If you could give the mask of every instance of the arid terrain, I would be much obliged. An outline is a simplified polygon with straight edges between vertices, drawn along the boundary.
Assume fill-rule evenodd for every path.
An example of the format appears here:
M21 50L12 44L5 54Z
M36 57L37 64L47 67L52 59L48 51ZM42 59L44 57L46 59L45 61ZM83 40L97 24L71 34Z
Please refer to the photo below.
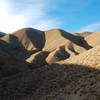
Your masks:
M41 31L33 28L24 28L9 34L1 32L0 33L0 100L100 100L100 31L93 32L89 32L75 33L73 34L65 31L61 29L53 29L45 31Z

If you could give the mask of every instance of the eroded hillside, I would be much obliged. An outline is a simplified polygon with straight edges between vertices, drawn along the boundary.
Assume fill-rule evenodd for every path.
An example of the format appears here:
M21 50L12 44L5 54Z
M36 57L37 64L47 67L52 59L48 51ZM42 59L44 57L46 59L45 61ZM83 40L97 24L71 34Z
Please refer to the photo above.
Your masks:
M2 42L0 43L2 46L0 48L5 51L10 53L20 58L29 62L30 63L34 63L36 61L41 64L44 65L41 62L42 59L42 61L49 63L53 63L59 61L72 57L81 53L93 47L89 45L84 38L84 37L79 36L72 34L69 33L64 31L65 30L58 29L54 29L46 31L45 32L30 28L25 28L23 29L22 29L12 33L13 34L8 34L1 37L0 39Z
M100 100L100 56L99 31L95 32L87 32L75 34L72 34L60 29L54 29L43 32L43 31L38 30L30 28L26 28L19 30L10 34L5 34L1 36L0 37L0 100Z

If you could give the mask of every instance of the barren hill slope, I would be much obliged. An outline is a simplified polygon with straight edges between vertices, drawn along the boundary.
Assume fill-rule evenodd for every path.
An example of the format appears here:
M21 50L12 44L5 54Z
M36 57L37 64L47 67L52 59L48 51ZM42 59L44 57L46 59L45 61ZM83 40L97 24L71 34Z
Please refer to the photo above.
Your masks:
M35 29L29 28L26 28L19 30L11 34L6 34L5 36L1 37L0 38L0 100L100 100L100 55L99 32L94 33L90 34L87 36L79 36L66 32L63 30L59 29L55 29L43 32ZM95 36L95 39L92 38Z
M21 43L21 44L25 49L30 50L36 50L34 49L41 50L43 48L44 42L44 37L43 32L32 28L25 28L21 29L8 35L7 35L1 39L7 42L13 44L11 45L15 45L15 42L16 44Z
M100 31L97 31L93 33L86 37L85 39L89 45L93 46L92 47L96 46L100 44Z
M44 45L44 36L43 32L35 29L29 28L26 28L19 30L11 34L8 34L1 38L1 40L2 40L7 43L9 44L9 46L8 51L11 52L16 55L24 59L25 59L32 54L42 49Z
M54 62L62 60L67 59L74 56L79 54L91 48L92 48L84 39L83 37L74 35L64 31L65 30L57 29L52 29L54 30L50 30L46 32L45 31L46 41L45 45L43 49L44 50L51 51L47 58L46 59L47 63L54 63Z
M48 54L45 59L47 63L53 63L57 61L69 58L69 57L77 55L91 48L91 46L89 46L89 44L85 41L83 37L74 35L64 31L65 30L57 29L51 29L53 30L49 30L44 32L45 40L44 48L43 49L42 48L43 52L48 52ZM30 62L34 62L34 54L31 56L31 60L29 57L27 61ZM40 56L43 57L40 59L44 58L45 56L45 55L44 53L44 57ZM40 53L38 54L37 52L38 56ZM32 59L33 57L33 61Z
M41 63L42 61L48 63L53 63L57 61L66 59L73 56L77 55L91 48L91 46L85 41L83 37L74 35L64 31L65 30L58 29L54 29L43 32L36 29L30 28L24 28L17 31L12 33L13 34L8 34L0 38L3 42L6 42L0 45L4 45L3 46L3 51L5 48L5 52L6 51L29 62L29 63L33 63L37 61L39 63L43 65L44 63L43 64ZM2 50L2 46L0 47ZM67 54L66 55L66 56L63 55ZM47 53L42 53L45 52ZM62 49L63 47L63 51ZM4 46L5 45L7 46Z
M51 51L59 47L68 43L69 41L75 43L75 44L83 47L86 48L86 45L88 49L89 45L88 47L86 43L85 45L85 42L83 38L82 37L71 34L63 30L59 29L51 29L53 30L46 31L45 34L46 42L44 47L43 50L50 50L48 51L52 50Z
M28 100L32 99L37 100L93 100L99 100L100 98L100 45L88 51L87 51L84 53L77 56L72 59L62 62L58 62L58 64L47 65L37 69L29 71L25 71L14 76L2 79L1 81L0 79L0 86L2 86L4 87L0 88L0 92L2 90L0 99L5 100L14 100L12 99L19 100ZM6 85L3 86L3 83L4 84ZM6 96L4 95L7 94ZM92 64L91 62L92 60Z

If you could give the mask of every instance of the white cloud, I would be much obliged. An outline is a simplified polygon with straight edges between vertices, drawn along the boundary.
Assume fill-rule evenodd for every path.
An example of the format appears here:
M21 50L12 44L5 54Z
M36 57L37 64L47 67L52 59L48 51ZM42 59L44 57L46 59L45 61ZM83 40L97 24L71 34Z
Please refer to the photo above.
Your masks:
M100 29L100 22L97 23L88 25L80 29L78 32L90 31L91 32L95 31Z
M59 26L58 23L59 25L58 21L55 21L55 19L49 18L47 13L48 9L48 2L50 1L46 0L48 1L42 0L38 0L38 3L37 0L28 0L27 2L23 1L21 4L20 0L16 1L18 0L12 1L14 0L0 0L0 31L7 32L7 33L15 31L19 29L19 28L26 27L30 27L30 26L34 28L39 28L41 30L45 30L51 28L53 28L53 26Z
M9 32L10 32L14 30L23 26L24 26L24 19L19 15L13 16L13 14L11 14L11 12L9 8L9 4L7 0L1 0L0 3L0 31Z
M45 20L44 20L36 24L37 25L33 28L35 28L43 30L48 30L54 28L58 28L59 22L55 20L51 19L47 20L49 19ZM56 24L55 25L55 23L56 23Z

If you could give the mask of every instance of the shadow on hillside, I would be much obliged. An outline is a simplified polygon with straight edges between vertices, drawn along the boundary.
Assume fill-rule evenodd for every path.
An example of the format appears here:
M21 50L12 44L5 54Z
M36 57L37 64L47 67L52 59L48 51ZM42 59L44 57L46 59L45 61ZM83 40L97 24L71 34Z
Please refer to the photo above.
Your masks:
M53 65L43 66L34 70L28 71L23 72L25 73L20 73L7 78L8 77L4 78L6 79L0 80L0 87L1 85L0 92L0 99L3 100L9 100L9 99L10 98L10 100L13 100L16 98L16 100L23 100L28 97L35 100L39 100L43 97L46 97L42 100L55 100L51 97L55 98L61 94L64 95L64 93L69 94L67 95L73 94L77 94L80 90L80 94L78 95L82 96L82 93L85 91L86 94L89 93L88 98L90 94L91 95L94 95L95 93L95 96L100 97L100 92L97 91L100 91L100 88L98 88L100 85L100 70L98 69L92 68L88 66L79 65L73 64L62 64L64 65L56 64L51 64ZM68 86L69 88L66 87ZM10 91L6 91L7 90L8 90ZM59 100L61 99L56 99ZM67 99L62 99L65 100ZM95 99L98 100L100 99ZM12 92L13 90L13 94ZM6 92L6 94L4 93ZM11 99L10 97L12 97ZM74 100L73 98L72 100ZM87 87L89 88L86 88Z
M42 50L45 44L45 40L46 42L44 32L35 30L36 29L30 29L25 31L27 32L25 33L28 33L27 36L31 41L35 47L39 50ZM30 33L30 34L29 35L29 33ZM37 34L36 35L36 33L37 33Z
M11 34L9 35L9 39L10 43L6 43L6 41L4 44L4 41L0 40L0 46L1 44L0 48L6 51L7 52L8 52L21 58L25 60L27 58L31 55L39 51L40 49L41 51L45 44L46 39L45 41L45 35L40 32L40 33L36 35L37 34L33 34L36 33L37 33L37 29L36 32L33 30L30 29L26 31L27 35L27 36L29 39L33 44L33 46L36 46L34 47L38 49L29 51L25 48L21 42L23 42L18 40L20 39L16 38L18 37ZM66 32L62 30L58 30L61 31L61 35L66 38L80 46L85 48L88 49L92 48L84 39L83 37L73 35L69 33L70 34L66 34ZM71 44L69 48L69 49L77 55L78 53L74 50L73 45L71 48ZM66 59L66 56L64 56L64 59ZM33 37L36 39L31 38ZM31 34L28 34L29 33Z
M89 45L85 39L84 41L84 37L78 36L68 33L68 34L63 30L58 30L62 33L60 34L65 38L66 38L76 44L82 47L83 47L88 50L89 49L93 47Z
M0 32L0 38L6 35L6 33Z
M14 57L22 60L25 61L26 58L31 57L29 56L39 51L37 50L32 50L30 51L26 50L26 49L18 39L17 37L13 35L9 35L9 43L5 42L5 41L0 39L0 50L1 50L6 53L10 54L12 56L16 56ZM37 68L45 64L47 64L45 60L49 53L50 52L42 52L36 55L33 63L31 64L27 62L30 68L32 69ZM33 67L34 66L36 67Z
M25 59L29 56L31 55L31 51L27 51L20 41L19 41L17 37L13 35L9 35L9 40L10 44L9 42L10 48L11 48L13 53L13 50L15 55L16 53L16 55L21 57Z
M29 51L27 50L26 49L18 39L17 37L13 35L9 35L9 43L6 42L2 40L0 40L0 49L6 52L17 56L23 59L26 59L27 58L32 54L38 51L36 50Z

